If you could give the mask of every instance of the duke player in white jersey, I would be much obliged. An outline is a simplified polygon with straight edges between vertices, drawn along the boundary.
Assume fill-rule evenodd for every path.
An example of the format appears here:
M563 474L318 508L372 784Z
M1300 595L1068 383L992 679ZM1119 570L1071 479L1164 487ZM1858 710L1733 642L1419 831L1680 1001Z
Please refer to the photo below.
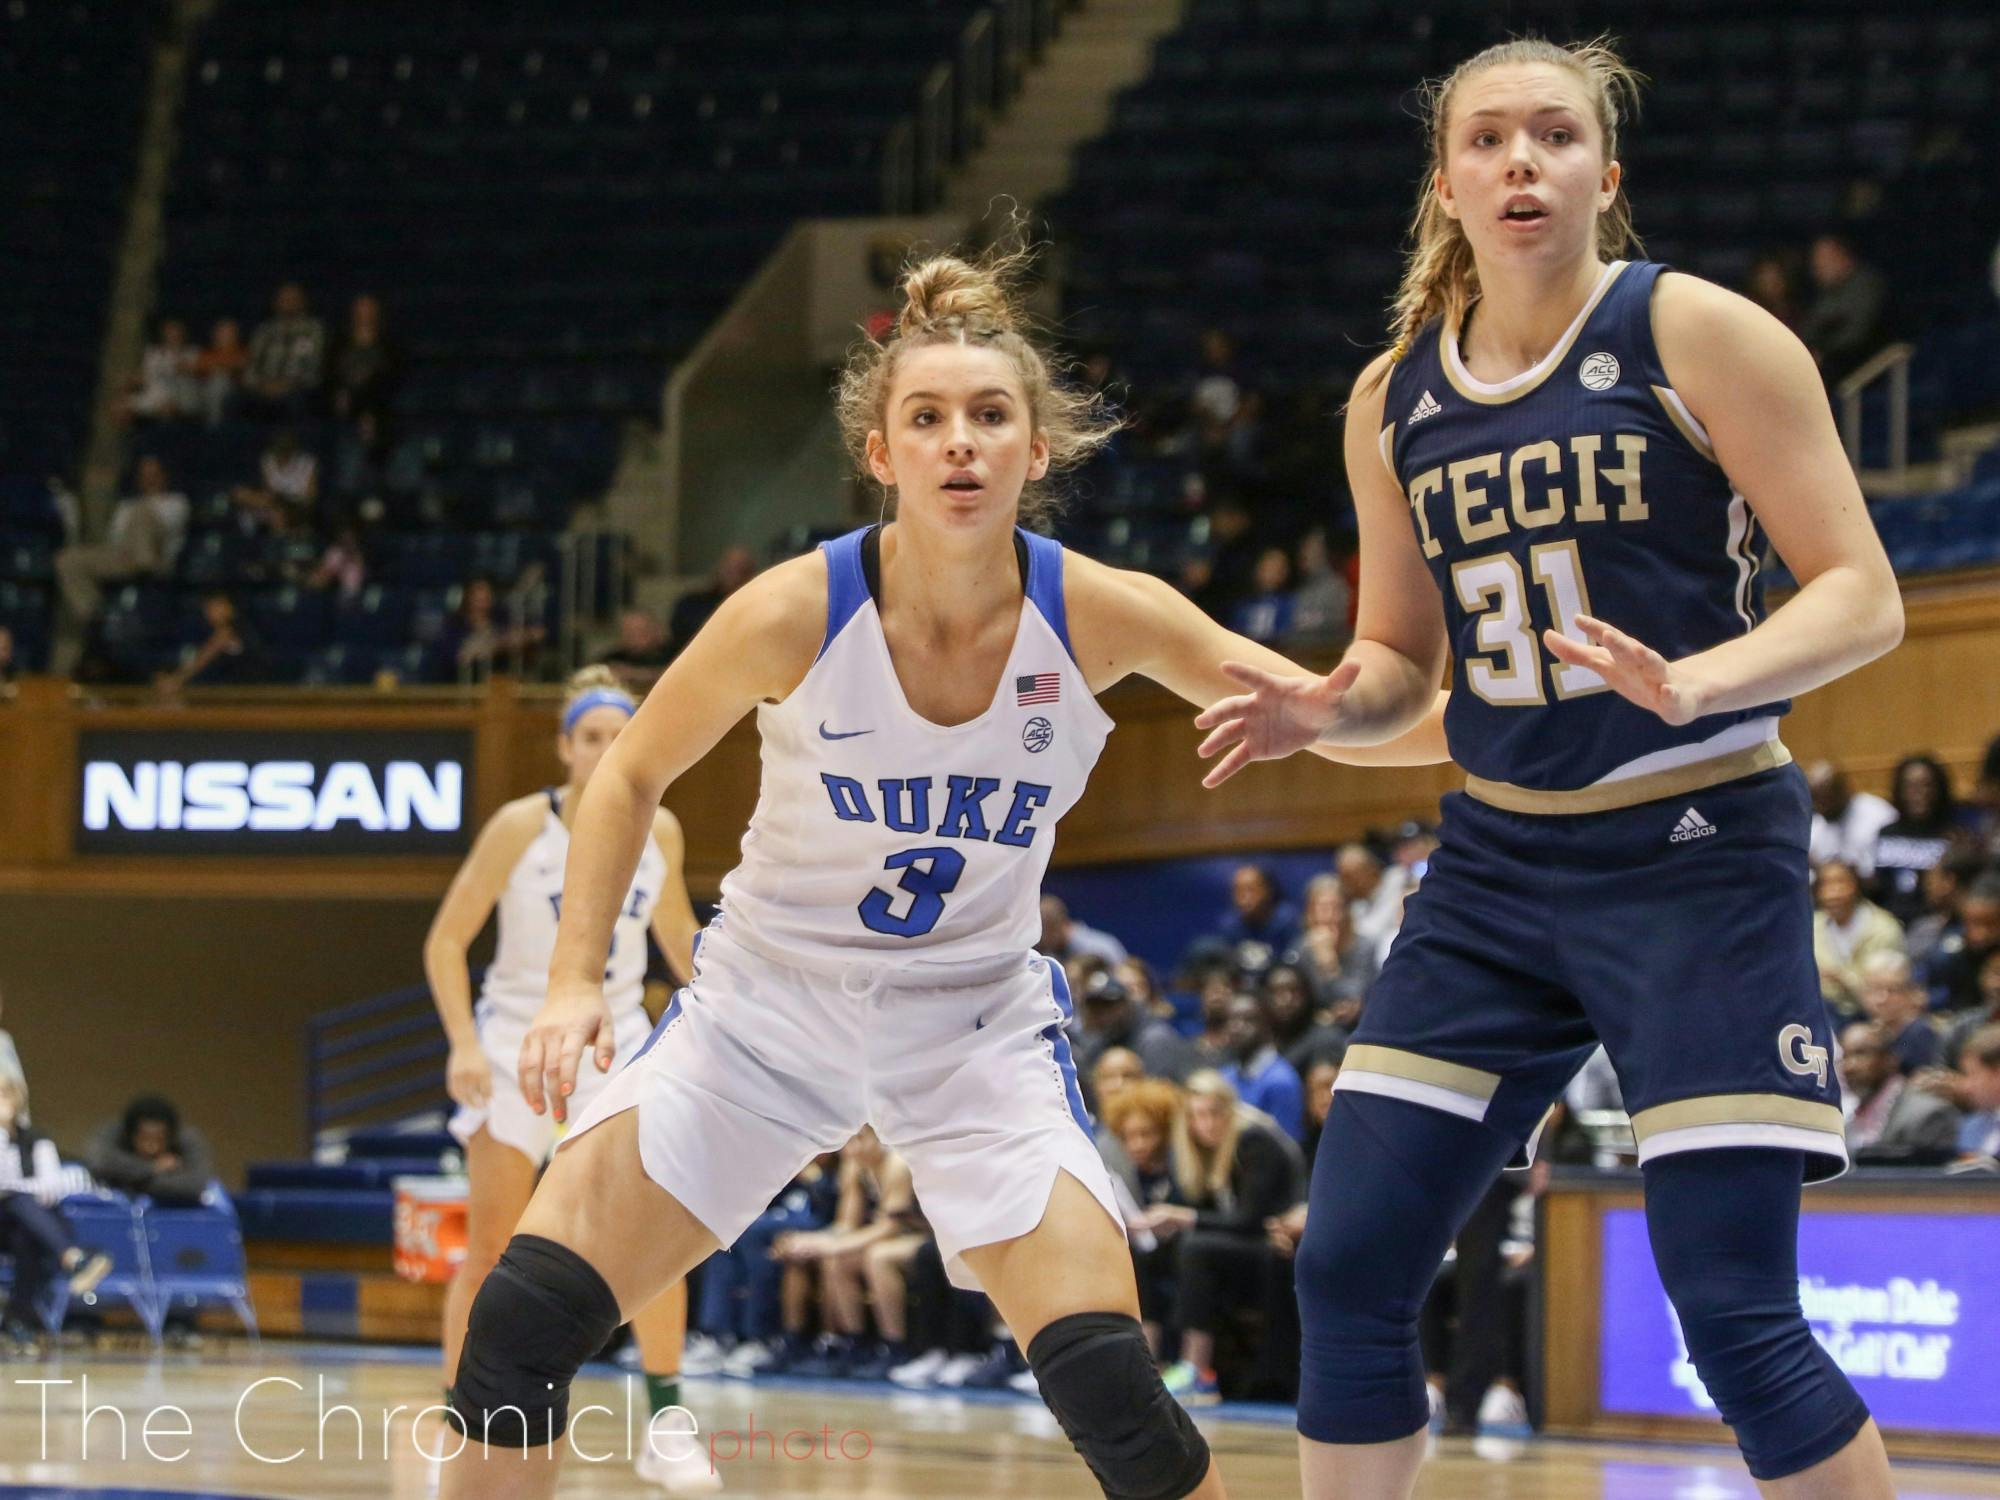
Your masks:
M1116 425L1086 397L1068 390L1021 333L998 266L938 257L909 273L897 331L856 356L842 382L840 410L852 450L895 501L895 520L774 568L732 596L660 681L598 769L578 814L548 998L520 1053L520 1085L535 1110L570 1116L582 1057L610 1058L617 1044L601 981L605 948L651 817L668 786L753 709L762 739L762 796L694 971L639 1057L580 1113L474 1309L454 1388L461 1418L501 1453L469 1449L444 1474L445 1496L551 1495L574 1371L608 1329L742 1231L803 1164L869 1123L908 1163L953 1279L985 1289L1026 1351L1044 1398L1109 1495L1156 1500L1224 1494L1202 1438L1164 1388L1141 1331L1132 1264L1109 1178L1093 1145L1062 1028L1071 1008L1061 969L1036 955L1039 892L1058 820L1077 800L1111 726L1095 695L1136 672L1201 705L1232 691L1222 660L1246 656L1280 672L1301 669L1217 625L1163 581L1099 566L1017 526L1043 478L1096 450ZM1434 725L1405 744L1342 756L1382 762L1439 758ZM552 1461L523 1463L507 1447L546 1452Z
M512 1079L522 1040L545 999L572 825L580 796L601 758L638 706L608 669L592 666L573 676L562 708L556 750L567 771L566 784L508 802L485 825L435 916L424 953L427 977L451 1044L446 1085L457 1107L449 1128L465 1148L469 1186L467 1254L448 1292L442 1339L445 1378L456 1368L471 1302L513 1231L561 1131L556 1121L529 1108ZM679 976L688 975L697 923L682 879L682 837L677 819L659 808L615 920L603 978L614 1062L634 1056L651 1025L642 1003L649 929ZM677 1375L686 1320L685 1286L677 1286L645 1306L632 1317L654 1410L679 1406ZM707 1464L672 1463L674 1455L640 1452L641 1475L680 1494L714 1489ZM473 1005L466 954L491 913L498 912L498 946ZM580 1071L575 1098L594 1097L609 1077L600 1067Z

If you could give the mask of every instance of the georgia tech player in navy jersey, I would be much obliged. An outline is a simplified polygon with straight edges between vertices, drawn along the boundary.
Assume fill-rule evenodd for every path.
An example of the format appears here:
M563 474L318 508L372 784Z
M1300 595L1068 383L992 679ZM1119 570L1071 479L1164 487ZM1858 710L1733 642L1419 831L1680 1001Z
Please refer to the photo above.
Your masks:
M693 975L638 1058L578 1118L475 1306L455 1386L460 1415L497 1445L559 1449L572 1374L611 1325L742 1231L800 1166L869 1123L906 1161L953 1278L985 1288L1025 1349L1044 1398L1109 1493L1160 1500L1224 1493L1203 1439L1162 1385L1140 1327L1133 1269L1110 1183L1092 1142L1063 1028L1071 1006L1060 967L1036 955L1039 891L1058 820L1076 801L1110 726L1095 694L1136 672L1201 705L1230 689L1220 662L1238 654L1293 673L1286 660L1222 629L1164 582L1096 565L1017 525L1040 480L1101 446L1116 425L1090 399L1066 387L1017 327L1000 264L980 267L946 255L911 271L896 333L857 355L841 385L842 426L868 473L896 498L895 520L775 567L733 595L665 674L600 765L578 812L548 998L520 1053L520 1085L532 1105L565 1114L580 1054L612 1045L601 980L606 944L653 811L668 785L752 710L762 739L761 795L717 919L702 936ZM471 1451L445 1473L446 1496L551 1494L554 1463L484 1462ZM1434 727L1373 758L1436 759L1443 751Z
M1619 104L1634 78L1609 49L1520 41L1490 49L1460 67L1432 96L1432 160L1399 304L1398 342L1357 381L1345 452L1361 524L1358 639L1333 675L1310 684L1247 667L1231 671L1249 690L1202 714L1214 785L1247 763L1317 744L1380 742L1422 716L1450 651L1449 749L1471 776L1445 803L1441 840L1349 1048L1317 1166L1297 1275L1305 1337L1299 1419L1308 1496L1403 1497L1413 1488L1428 1414L1414 1325L1424 1293L1458 1226L1599 1039L1617 1065L1638 1142L1655 1256L1697 1369L1768 1495L1888 1496L1883 1446L1863 1404L1804 1323L1796 1290L1796 1223L1801 1183L1845 1167L1842 1120L1812 954L1807 878L1808 794L1776 731L1787 700L1883 654L1901 637L1901 603L1805 349L1746 299L1623 255L1632 243L1615 144ZM1799 593L1766 620L1755 574L1761 529L1800 581Z

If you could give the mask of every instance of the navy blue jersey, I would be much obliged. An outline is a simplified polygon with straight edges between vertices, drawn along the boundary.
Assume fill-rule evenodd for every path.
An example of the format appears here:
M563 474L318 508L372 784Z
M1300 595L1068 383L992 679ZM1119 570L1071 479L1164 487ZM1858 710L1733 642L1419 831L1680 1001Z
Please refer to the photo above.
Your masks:
M1557 661L1540 641L1546 626L1573 631L1575 613L1593 614L1675 660L1748 632L1763 616L1759 532L1747 505L1721 469L1701 427L1668 384L1651 328L1653 291L1663 265L1620 261L1607 268L1594 294L1555 348L1536 367L1496 386L1477 381L1463 367L1456 339L1436 320L1389 374L1380 447L1408 500L1419 543L1443 597L1455 672L1445 725L1452 757L1478 780L1536 791L1567 791L1673 762L1680 756L1740 725L1746 737L1789 705L1778 703L1671 726L1611 691L1597 674Z

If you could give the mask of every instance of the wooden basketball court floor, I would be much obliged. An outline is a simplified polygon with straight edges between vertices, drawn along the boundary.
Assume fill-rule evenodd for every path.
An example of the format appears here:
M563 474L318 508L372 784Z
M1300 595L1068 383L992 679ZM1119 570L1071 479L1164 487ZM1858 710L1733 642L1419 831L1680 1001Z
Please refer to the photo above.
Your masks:
M448 1438L435 1417L413 1415L438 1395L432 1351L267 1342L260 1348L223 1342L198 1355L63 1351L42 1360L0 1362L0 1497L17 1500L207 1496L212 1500L337 1500L364 1496L422 1500L435 1493L435 1466L418 1452ZM731 1497L833 1496L859 1500L945 1500L996 1495L1018 1500L1088 1500L1099 1493L1039 1403L1008 1395L911 1393L795 1382L689 1381L684 1392ZM1731 1449L1545 1442L1500 1443L1451 1439L1439 1444L1418 1492L1426 1500L1749 1500L1756 1494ZM1202 1420L1237 1500L1299 1496L1293 1432L1280 1409L1228 1408L1226 1417ZM621 1451L626 1440L625 1382L609 1369L580 1380L573 1406L603 1405L578 1428L590 1452L613 1455L596 1464L569 1459L561 1493L576 1500L641 1500L661 1492L638 1481ZM1903 1497L2000 1496L2000 1470L1910 1464L1898 1470ZM634 1440L643 1441L643 1391L633 1384L638 1403Z

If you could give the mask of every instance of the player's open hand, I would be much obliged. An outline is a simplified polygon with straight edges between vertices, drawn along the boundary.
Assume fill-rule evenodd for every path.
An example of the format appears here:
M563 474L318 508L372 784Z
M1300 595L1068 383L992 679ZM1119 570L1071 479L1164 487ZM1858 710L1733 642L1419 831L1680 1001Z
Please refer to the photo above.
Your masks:
M1195 717L1196 728L1211 731L1197 751L1204 760L1228 751L1203 779L1203 786L1214 789L1251 762L1284 758L1316 743L1337 722L1343 699L1360 673L1358 663L1344 663L1326 677L1278 675L1251 665L1225 661L1222 671L1250 691L1220 700Z
M491 1065L480 1045L476 1040L451 1046L447 1064L447 1091L454 1103L469 1109L483 1109L490 1101L492 1084Z
M518 1080L525 1100L537 1115L551 1111L559 1124L568 1122L568 1100L575 1087L579 1067L587 1051L600 1072L608 1072L615 1057L614 1026L600 986L581 986L573 989L553 988L522 1042L518 1065Z
M1638 640L1593 617L1579 614L1573 618L1582 641L1551 628L1543 633L1548 650L1564 663L1595 671L1615 692L1673 725L1684 725L1702 714L1699 696L1684 672Z

